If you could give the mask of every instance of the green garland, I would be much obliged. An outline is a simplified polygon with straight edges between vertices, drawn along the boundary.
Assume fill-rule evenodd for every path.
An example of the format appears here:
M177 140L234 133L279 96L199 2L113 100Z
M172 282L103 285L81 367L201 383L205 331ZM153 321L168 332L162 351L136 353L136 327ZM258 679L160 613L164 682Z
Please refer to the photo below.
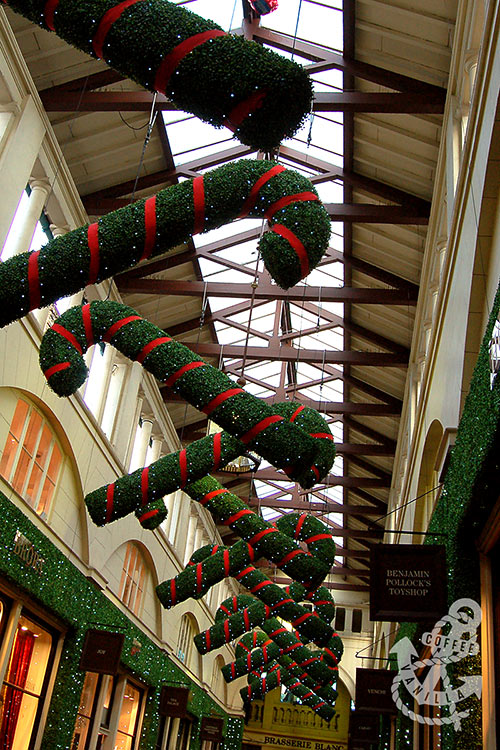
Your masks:
M165 0L138 1L121 11L117 0L51 0L8 0L9 7L44 28L54 30L58 36L89 55L102 58L113 68L150 90L165 93L178 107L217 127L228 126L241 142L265 151L275 148L284 139L294 135L310 111L312 102L312 83L303 68L256 43L225 34L216 24ZM190 51L185 49L186 45L204 39L196 36L206 33L210 36ZM162 76L162 70L171 61L170 73Z
M19 508L0 492L2 554L0 558L0 572L3 578L12 582L42 607L63 621L68 627L64 640L40 750L65 750L69 749L77 714L84 674L78 667L87 628L98 626L107 632L125 632L125 641L121 659L123 666L148 686L148 696L139 744L142 750L154 750L157 745L161 686L183 683L190 688L192 696L189 706L190 713L195 717L190 748L196 750L200 748L199 730L202 717L217 712L226 720L225 750L234 750L241 735L243 721L237 717L228 717L210 696L207 690L198 686L138 627L89 580L68 559ZM14 539L18 530L26 536L43 559L43 576L31 568L15 553ZM139 653L133 650L134 638L143 645Z
M159 585L157 590L163 605L168 608L189 598L202 596L214 585L229 576L238 577L241 571L253 566L254 560L263 557L273 562L290 577L302 584L310 591L305 598L313 602L322 600L317 610L325 621L331 621L334 613L334 604L330 593L325 587L321 587L322 598L317 595L317 587L330 571L335 557L335 543L325 524L314 516L293 513L279 519L274 526L248 509L247 505L211 477L202 482L213 487L207 494L217 493L207 502L187 487L188 494L206 507L223 524L229 527L243 539L228 548L208 545L200 549L200 556L192 559L197 561L197 566L189 566L175 577ZM308 545L308 554L301 549L299 541L305 541ZM281 589L295 598L296 587L294 591ZM301 600L304 596L305 590L301 585L299 592ZM254 578L253 585L261 582Z
M486 521L498 497L498 485L500 445L500 377L490 388L489 344L494 326L500 311L500 287L497 292L471 381L469 392L465 403L442 492L428 527L428 531L446 535L443 542L446 547L448 575L448 603L464 597L480 600L479 558L476 550L470 540L476 538ZM462 721L461 730L456 733L451 725L442 726L442 750L482 750L481 703L477 697L471 696L459 706L470 709L470 715ZM479 673L480 657L470 657L450 666L449 675L454 685L460 685L460 677ZM407 747L406 739L410 733L408 719L400 715L395 745L400 750ZM415 624L403 624L398 633L398 639L406 635L417 644L420 633ZM433 544L438 537L426 537L426 544Z
M82 355L90 345L98 341L109 341L126 356L143 363L145 368L161 381L170 382L173 389L195 407L208 414L242 443L238 456L248 448L253 448L277 467L285 468L288 475L307 488L331 469L335 450L332 440L313 437L298 425L279 416L274 409L240 388L226 375L195 356L189 348L171 339L160 329L142 318L130 307L111 301L103 301L67 310L43 336L40 351L40 364L50 386L58 395L65 396L74 393L86 378L87 369ZM199 471L196 465L196 449L192 448L190 466L184 466L186 475L183 481L181 468L179 486L184 486L190 476L194 478L207 472L204 464ZM106 500L106 520L112 520L114 506L127 500L127 492L120 494L119 484L116 498L108 494ZM326 430L330 431L327 424L318 416Z
M282 683L306 705L310 707L326 720L331 719L335 713L333 706L338 693L331 687L332 677L330 672L326 672L326 677L319 684L309 676L314 666L318 667L323 654L317 651L313 653L307 650L307 656L304 667L297 663L297 649L306 648L296 637L291 641L283 640L286 634L291 635L276 618L271 618L265 623L264 632L255 630L251 633L244 635L237 644L235 649L237 660L221 669L225 678L228 682L247 672L251 673L248 688L241 689L240 693L244 702L250 702L254 699L262 697L267 692ZM220 606L216 614L216 620L224 620L225 616L252 605L252 597L241 595L225 600ZM293 651L295 661L286 655L287 651ZM244 662L244 671L239 671ZM282 646L277 644L280 637ZM270 680L270 673L275 675Z
M4 326L32 310L79 291L89 284L102 281L136 264L144 258L159 255L185 242L195 233L220 227L243 215L258 217L269 216L271 230L263 234L259 246L264 262L277 284L284 288L293 286L318 264L328 246L330 231L330 220L310 181L296 172L285 170L274 162L242 159L236 163L226 164L199 177L167 188L154 196L108 214L92 225L86 225L54 239L38 251L19 254L0 264L0 326Z

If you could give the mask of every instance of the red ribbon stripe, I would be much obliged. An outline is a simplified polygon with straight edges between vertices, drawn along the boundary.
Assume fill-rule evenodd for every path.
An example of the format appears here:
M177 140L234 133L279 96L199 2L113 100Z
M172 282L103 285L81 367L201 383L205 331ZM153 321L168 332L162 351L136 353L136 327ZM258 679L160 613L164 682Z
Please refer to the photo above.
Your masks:
M156 91L165 94L170 79L175 70L184 57L199 46L212 39L221 36L225 36L227 33L220 29L214 29L196 34L179 43L170 53L165 56L157 70L154 85Z

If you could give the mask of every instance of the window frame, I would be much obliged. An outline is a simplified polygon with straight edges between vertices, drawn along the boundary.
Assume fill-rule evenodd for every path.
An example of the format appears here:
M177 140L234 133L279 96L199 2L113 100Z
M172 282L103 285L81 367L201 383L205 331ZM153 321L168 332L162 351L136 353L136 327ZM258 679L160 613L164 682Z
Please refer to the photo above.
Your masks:
M63 471L65 455L55 430L44 412L28 399L18 396L17 401L5 441L0 462L0 475L25 502L43 519L48 518ZM42 441L48 437L50 438L44 452L43 459L39 461L37 453ZM23 404L26 408L19 431L14 423ZM37 477L36 490L28 495L29 485L33 477ZM54 456L58 456L56 469L52 473L51 469ZM29 444L32 438L31 432L33 425L37 431L31 445ZM43 499L46 486L51 487L48 497ZM22 464L28 455L26 468L22 469Z

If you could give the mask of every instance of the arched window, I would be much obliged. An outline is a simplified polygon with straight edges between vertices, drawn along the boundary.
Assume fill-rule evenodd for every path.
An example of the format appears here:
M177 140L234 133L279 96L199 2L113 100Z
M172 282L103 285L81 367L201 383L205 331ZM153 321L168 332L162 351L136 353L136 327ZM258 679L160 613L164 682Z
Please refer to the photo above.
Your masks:
M195 618L188 614L184 614L180 623L176 652L178 657L190 671L197 675L201 680L202 676L202 665L201 656L194 645L194 637L200 632L196 622Z
M12 486L34 509L41 516L47 515L59 476L62 463L62 453L52 428L41 413L33 405L19 398L12 420L0 463L0 473Z
M189 664L194 635L192 624L188 616L184 615L181 620L179 632L177 651L177 656L183 663L187 665Z
M146 565L139 549L134 543L128 543L126 550L119 590L119 597L123 602L135 615L139 616L143 602L143 597L146 574Z

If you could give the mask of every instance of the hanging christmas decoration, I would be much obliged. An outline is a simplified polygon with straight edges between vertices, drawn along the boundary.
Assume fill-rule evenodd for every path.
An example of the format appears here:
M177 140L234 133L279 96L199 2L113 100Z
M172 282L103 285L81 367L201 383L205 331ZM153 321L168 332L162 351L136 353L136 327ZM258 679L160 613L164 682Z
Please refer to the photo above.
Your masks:
M276 10L278 7L278 0L249 0L249 4L258 16L265 15Z
M188 112L217 127L227 126L241 142L268 152L298 130L311 108L312 84L305 70L299 65L258 44L227 34L213 22L200 17L185 8L165 0L127 0L118 3L113 0L0 0L42 28L53 31L64 40L93 57L105 60L108 65L146 88L166 95L181 110Z
M62 315L44 335L40 350L40 364L50 386L59 395L69 396L85 381L88 372L83 356L89 346L100 341L111 342L126 356L140 363L160 380L164 381L196 408L211 416L221 427L225 428L242 443L242 449L253 448L276 466L286 469L287 475L308 488L331 469L335 452L331 436L324 432L313 437L295 422L287 420L261 400L246 392L220 371L197 358L189 348L175 341L163 331L139 316L133 309L112 301L98 301L79 307L72 308ZM177 459L179 487L185 486L189 474L186 452L182 452ZM108 501L107 520L111 520L114 502L114 485L110 485ZM147 482L145 474L141 480L142 486Z
M0 326L6 325L29 311L56 301L63 296L77 292L87 285L102 281L148 258L161 254L185 242L194 234L220 227L241 216L267 217L271 231L264 232L259 245L264 263L275 281L284 288L289 288L306 276L319 262L328 245L330 233L330 220L311 183L304 177L273 162L243 159L238 162L224 165L192 180L187 180L166 189L154 196L105 215L97 222L58 236L38 251L19 254L0 264Z
M282 652L266 628L266 633L255 629L251 634L247 634L236 644L235 649L236 656L241 660L250 661L254 652L266 655L262 667L249 668L248 687L241 690L240 694L245 703L249 703L256 698L261 698L272 689L282 684L305 705L311 708L323 718L328 721L335 715L334 705L337 694L331 684L324 686L315 683L309 675L307 668L302 668L291 658ZM244 595L223 602L216 616L236 599L242 599ZM281 630L279 621L274 618L268 624L269 629ZM227 665L221 670L227 681L231 681L226 668L231 666Z

